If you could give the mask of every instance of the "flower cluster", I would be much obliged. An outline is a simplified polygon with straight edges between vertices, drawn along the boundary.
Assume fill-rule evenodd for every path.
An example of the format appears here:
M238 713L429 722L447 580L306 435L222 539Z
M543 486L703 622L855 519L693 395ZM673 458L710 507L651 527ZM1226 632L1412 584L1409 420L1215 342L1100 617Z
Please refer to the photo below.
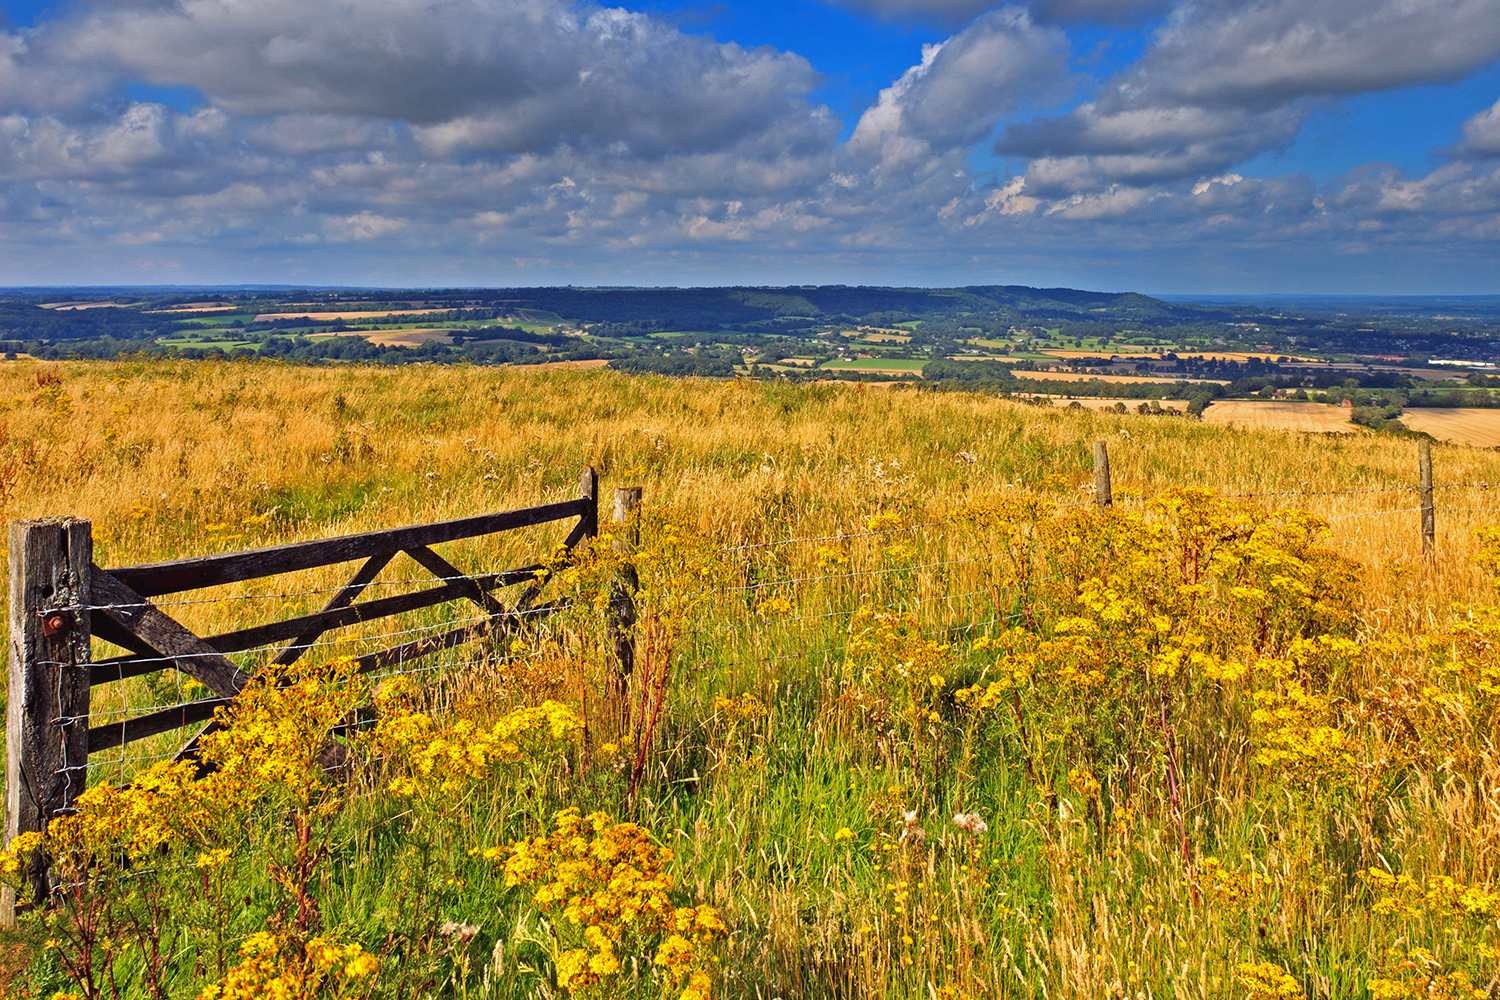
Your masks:
M506 886L534 886L533 903L543 911L558 910L579 933L583 944L555 955L558 985L574 994L621 971L620 953L632 942L659 941L652 961L667 973L681 1000L705 1000L712 986L705 946L727 931L714 906L675 907L670 900L672 880L667 871L673 852L654 844L645 830L632 823L615 823L601 811L584 817L576 807L558 812L551 833L474 853L501 865Z
M1301 984L1281 966L1272 962L1257 963L1241 963L1236 970L1236 980L1246 991L1246 1000L1286 1000L1304 995Z
M527 758L539 760L558 754L584 728L581 719L570 708L549 699L540 705L513 710L487 728L463 719L446 728L439 728L429 715L391 704L374 733L373 744L380 752L403 766L404 772L391 780L389 790L407 796L451 796L490 774L498 766Z
M1446 876L1437 876L1421 883L1407 874L1391 874L1379 869L1367 869L1359 874L1379 897L1370 909L1374 913L1416 920L1425 916L1444 918L1449 917L1472 918L1482 922L1500 917L1500 895L1485 886L1466 885Z
M1259 736L1259 746L1254 759L1261 768L1280 779L1289 788L1304 792L1315 790L1325 783L1342 784L1350 780L1356 769L1353 744L1348 736L1331 722L1331 711L1325 699L1308 692L1300 682L1289 678L1282 691L1272 689L1255 692L1256 707L1252 719Z
M356 943L342 944L319 936L303 940L294 935L260 932L250 936L239 948L240 961L219 984L207 987L199 994L199 1000L312 1000L318 998L343 1000L366 995L381 963Z
M1405 952L1393 949L1387 955L1379 974L1368 980L1369 995L1374 1000L1488 1000L1491 990L1482 989L1462 970L1448 969L1428 950L1414 946Z

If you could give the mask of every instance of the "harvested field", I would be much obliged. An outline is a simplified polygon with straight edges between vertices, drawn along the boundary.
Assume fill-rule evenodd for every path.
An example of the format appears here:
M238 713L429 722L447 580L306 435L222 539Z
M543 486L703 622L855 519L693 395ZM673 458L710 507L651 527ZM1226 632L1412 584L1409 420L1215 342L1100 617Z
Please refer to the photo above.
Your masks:
M781 358L775 364L786 366L799 367L811 367L814 363L813 359L799 358Z
M255 316L255 322L266 322L283 319L303 318L321 322L328 321L377 318L398 315L420 315L452 311L449 309L431 308L427 309L391 309L375 311L339 312L296 312L262 313Z
M1477 408L1407 408L1400 421L1413 430L1427 433L1442 441L1479 447L1500 447L1500 410Z
M362 332L354 335L365 336L370 342L379 346L397 346L414 347L433 340L443 344L452 344L450 329L407 329L383 331Z
M910 335L880 332L867 334L860 339L867 342L874 343L908 343L911 339Z
M232 310L238 308L230 304L197 303L169 308L146 311L150 314L178 314L212 312L218 312Z
M1121 348L1086 350L1080 349L1061 349L1033 348L1041 353L1051 357L1066 359L1111 357L1111 356L1159 359L1160 353L1156 350L1145 348Z
M51 303L43 304L41 308L47 308L59 311L69 311L111 307L112 308L125 308L122 304L111 302L89 302L65 303Z
M609 364L609 359L588 359L541 363L542 364L519 366L529 370L584 369L602 368Z
M1064 359L1118 356L1122 358L1159 359L1164 355L1162 349L1138 348L1118 348L1089 350L1037 348L1043 354ZM1221 360L1242 362L1252 358L1273 362L1280 357L1286 357L1293 361L1313 361L1318 359L1290 355L1238 352L1211 352L1194 351L1190 352L1177 352L1179 358L1188 359Z
M1096 381L1115 383L1141 383L1169 385L1179 379L1133 376L1105 375L1044 371L1018 371L1014 373L1017 378L1065 382L1079 382ZM1191 379L1187 381L1221 384L1227 384L1226 380L1204 379Z
M1342 407L1310 402L1239 400L1225 400L1216 402L1205 411L1202 418L1208 424L1233 425L1243 429L1278 429L1303 432L1332 433L1367 433L1364 429L1349 422L1349 409Z

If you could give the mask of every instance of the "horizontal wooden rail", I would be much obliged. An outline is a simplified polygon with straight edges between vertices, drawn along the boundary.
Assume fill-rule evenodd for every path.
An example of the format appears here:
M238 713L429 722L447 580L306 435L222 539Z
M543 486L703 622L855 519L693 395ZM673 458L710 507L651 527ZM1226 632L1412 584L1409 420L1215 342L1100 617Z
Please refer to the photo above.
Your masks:
M108 749L197 723L211 720L217 708L233 703L229 698L208 698L164 708L115 723L91 727L88 731L89 753ZM435 653L485 637L495 631L495 624L530 615L543 615L556 609L549 604L523 614L486 619L436 635L426 637L359 657L353 661L356 672L363 674L413 662Z
M91 754L141 739L209 720L217 708L231 704L232 698L210 698L172 706L125 720L119 723L95 726L88 729L88 747Z
M319 567L576 517L590 518L595 511L593 498L581 498L545 505L446 521L332 538L291 543L224 554L111 569L110 574L144 597L176 593Z
M203 642L220 653L248 650L287 640L296 640L311 632L322 632L471 597L476 587L483 594L500 587L535 579L542 565L536 564L500 573L455 579L437 587L365 602L241 630L204 637ZM100 684L171 668L175 665L173 658L151 653L135 656L117 657L96 662L91 668L91 683Z

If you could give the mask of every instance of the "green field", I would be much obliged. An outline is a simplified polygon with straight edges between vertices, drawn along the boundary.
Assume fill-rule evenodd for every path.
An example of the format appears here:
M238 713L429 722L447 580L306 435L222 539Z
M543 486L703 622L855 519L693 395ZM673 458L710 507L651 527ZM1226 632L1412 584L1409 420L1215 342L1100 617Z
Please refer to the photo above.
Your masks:
M931 359L873 359L837 359L824 363L821 368L831 370L873 371L920 371Z
M236 348L248 348L254 350L259 348L259 343L240 339L224 339L204 340L184 338L162 338L156 342L166 347L210 349L216 348L227 351Z

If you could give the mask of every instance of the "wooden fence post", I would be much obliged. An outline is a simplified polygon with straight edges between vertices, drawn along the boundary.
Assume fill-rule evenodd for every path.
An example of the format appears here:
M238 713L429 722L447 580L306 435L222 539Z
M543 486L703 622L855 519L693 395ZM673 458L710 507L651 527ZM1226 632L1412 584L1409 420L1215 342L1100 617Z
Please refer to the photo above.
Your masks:
M24 832L44 832L48 822L71 805L86 786L87 772L91 625L90 621L92 542L90 522L71 517L12 522L9 533L10 587L10 638L6 742L6 790L5 843ZM37 855L29 871L33 905L45 902L50 890L44 858ZM6 888L0 896L0 925L14 926L17 901L15 890Z
M634 565L628 564L622 567L612 586L608 631L613 642L616 669L612 694L616 701L618 718L628 727L629 717L628 682L634 668L635 651L633 631L637 618L634 595L639 586L639 578ZM642 487L629 487L615 489L613 517L616 533L613 543L614 552L623 555L631 553L639 546L639 525L630 517L642 498Z
M592 466L585 466L580 476L579 487L580 499L590 501L592 509L581 518L579 530L583 538L595 538L598 533L598 474Z
M1421 529L1424 556L1432 557L1435 541L1435 516L1433 486L1431 444L1429 440L1424 439L1419 442L1419 475L1421 518Z
M1094 447L1094 465L1096 484L1096 501L1100 507L1108 507L1112 505L1112 499L1109 464L1106 441L1096 441Z

